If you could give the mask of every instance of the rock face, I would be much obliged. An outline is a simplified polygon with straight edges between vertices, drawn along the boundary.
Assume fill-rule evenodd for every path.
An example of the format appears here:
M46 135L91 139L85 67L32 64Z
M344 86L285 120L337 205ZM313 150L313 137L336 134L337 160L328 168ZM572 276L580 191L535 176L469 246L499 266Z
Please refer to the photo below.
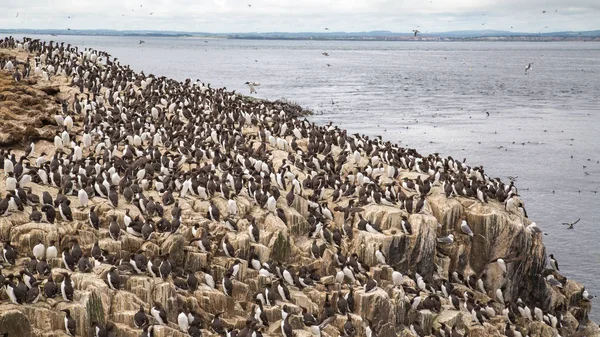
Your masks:
M31 331L31 327L30 322L26 315L17 310L7 308L3 309L0 313L0 334L7 334L7 336L19 336L28 337L32 336Z
M14 138L11 149L0 152L3 162L12 161L15 171L22 155L26 164L16 190L11 189L10 165L0 165L7 177L0 182L6 207L0 221L3 249L14 249L17 258L13 264L3 253L2 279L5 285L0 292L0 333L8 332L8 336L66 336L63 310L68 309L76 325L76 336L95 336L94 323L108 331L107 336L140 337L143 327L133 324L140 307L147 316L153 336L198 336L178 324L182 311L197 317L186 324L197 326L204 336L222 334L213 322L217 313L223 328L259 332L266 336L280 336L284 309L290 314L288 321L296 336L310 336L314 332L329 336L368 336L368 328L379 337L434 335L455 330L468 336L503 336L506 327L530 336L600 336L597 325L587 320L591 305L582 285L546 268L547 258L541 235L519 209L520 200L509 187L451 159L421 156L412 151L362 137L348 137L339 129L315 126L296 118L300 109L281 102L252 101L224 91L131 73L98 52L86 51L82 53L35 41L0 40L0 68L6 69L9 60L24 74L26 60L39 56L41 67L36 74L33 61L30 77L15 85L9 70L0 70L5 92L37 92L41 119L55 101L49 94L67 102L67 113L51 118L54 123L32 126L39 135L50 129L50 142L38 136L33 153L25 153L28 143ZM49 274L60 293L52 299L42 295L37 303L11 303L12 289L18 285L39 243L58 248L58 257L46 259L49 269L29 271L39 280L41 293L50 285ZM41 210L44 192L48 192L58 219L52 223L31 218L34 206ZM77 245L89 260L91 267L68 270L60 252L78 256ZM80 67L81 74L68 74L47 56L51 54ZM73 301L63 299L60 290L65 275L69 275L74 288ZM55 125L70 115L74 125L66 127L70 141L57 150L54 134L62 145L65 125ZM92 79L106 78L106 73L124 83L94 87ZM117 195L118 206L98 192L104 184ZM73 160L79 145L89 133L93 142L82 149L82 159ZM161 304L167 321L161 324L150 310ZM88 186L88 207L80 207L78 192ZM67 204L59 198L69 200L73 221L61 215ZM312 313L321 327L313 326L302 312ZM56 73L49 81L44 74L53 65ZM93 215L98 215L98 229L91 226ZM10 106L0 99L2 113ZM477 192L488 194L483 203ZM290 294L278 291L282 283ZM16 198L25 205L19 211ZM11 96L0 89L0 97Z

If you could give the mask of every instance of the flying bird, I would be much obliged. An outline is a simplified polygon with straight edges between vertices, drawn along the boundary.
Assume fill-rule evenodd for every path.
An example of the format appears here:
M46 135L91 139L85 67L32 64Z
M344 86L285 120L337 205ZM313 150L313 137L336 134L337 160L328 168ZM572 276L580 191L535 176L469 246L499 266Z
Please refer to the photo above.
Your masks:
M574 229L574 225L578 223L581 219L580 218L575 221L576 222L570 223L562 223L562 225L564 225L568 226L567 229Z
M418 30L412 30L414 34L414 37L416 37L419 32L420 34L420 31Z
M260 83L258 82L245 82L245 83L250 89L250 93L257 93L257 90L256 92L255 87L260 86Z
M19 12L17 12L16 17L20 16L19 15Z
M329 55L327 52L323 52L322 55L325 56L329 56Z
M139 44L142 44L146 42L143 40L139 40Z
M253 5L249 4L248 3L248 7L251 7Z
M153 11L152 13L151 11L149 15L153 15Z
M329 30L329 28L325 27L325 30Z
M526 68L525 70L525 74L528 74L528 71L532 69L532 65L535 63L529 63Z
M541 12L544 14L547 12L544 10Z

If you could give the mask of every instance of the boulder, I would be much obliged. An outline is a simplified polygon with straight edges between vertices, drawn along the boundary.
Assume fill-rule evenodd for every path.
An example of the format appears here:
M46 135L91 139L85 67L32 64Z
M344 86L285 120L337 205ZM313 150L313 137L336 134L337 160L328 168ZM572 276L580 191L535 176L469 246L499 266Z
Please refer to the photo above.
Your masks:
M170 234L163 242L160 248L161 253L164 254L168 253L173 260L179 265L183 264L185 258L184 245L185 244L183 236L179 234ZM136 251L134 250L127 250L130 251Z
M361 290L355 292L355 304L356 314L371 320L373 327L372 327L377 336L386 337L396 336L396 328L394 323L396 320L396 314L388 295L383 289L377 288L377 289L366 294Z
M18 310L9 308L5 304L0 307L0 334L4 333L8 336L31 337L31 324L27 316Z

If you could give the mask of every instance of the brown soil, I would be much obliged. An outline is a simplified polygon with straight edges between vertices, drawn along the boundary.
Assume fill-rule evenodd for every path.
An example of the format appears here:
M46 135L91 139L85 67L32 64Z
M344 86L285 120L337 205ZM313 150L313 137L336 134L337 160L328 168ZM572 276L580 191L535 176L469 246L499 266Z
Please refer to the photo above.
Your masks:
M43 85L38 87L36 80L26 80L16 83L9 72L0 69L0 147L13 147L18 144L26 142L30 139L35 140L43 139L52 140L56 127L56 123L53 116L59 111L59 105L57 101L53 96L60 92L60 88L54 86L50 87Z

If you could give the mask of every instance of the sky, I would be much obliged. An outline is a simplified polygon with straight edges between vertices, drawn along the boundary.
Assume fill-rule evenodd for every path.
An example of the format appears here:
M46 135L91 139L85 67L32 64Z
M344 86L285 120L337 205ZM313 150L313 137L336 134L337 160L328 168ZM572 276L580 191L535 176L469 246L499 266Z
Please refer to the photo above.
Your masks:
M344 31L351 32L382 30L397 32L409 32L417 28L423 33L462 30L477 30L488 29L521 32L542 32L600 30L600 0L592 0L399 0L95 0L62 0L58 1L40 0L0 0L0 29L72 29L161 30L223 33L242 32L325 32L327 27L330 32Z

